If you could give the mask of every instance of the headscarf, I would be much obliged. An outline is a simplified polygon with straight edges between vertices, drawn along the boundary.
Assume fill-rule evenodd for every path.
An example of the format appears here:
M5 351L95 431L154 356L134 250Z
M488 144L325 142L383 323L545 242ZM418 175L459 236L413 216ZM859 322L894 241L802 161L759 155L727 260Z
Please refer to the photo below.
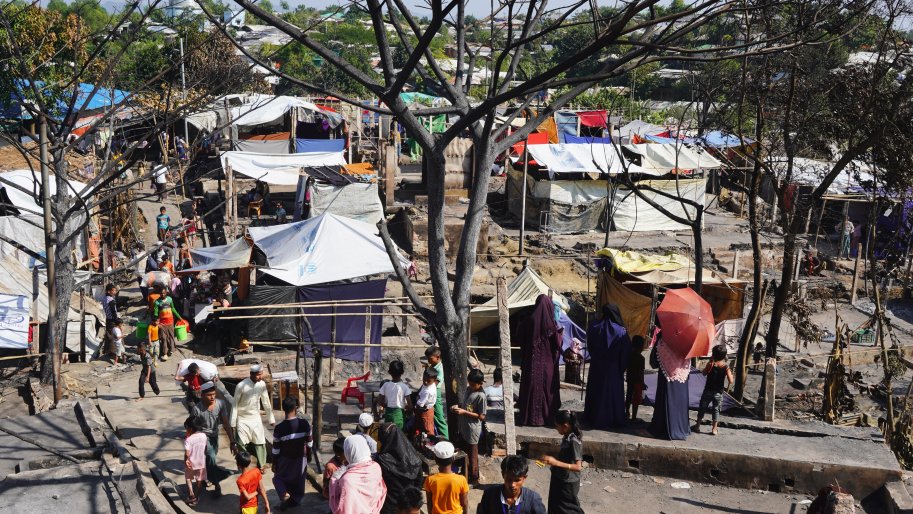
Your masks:
M587 332L587 347L593 357L599 359L607 357L607 352L612 346L615 341L627 336L627 332L622 322L620 313L615 305L611 304L605 304L602 309L602 318L594 321L590 326Z
M558 332L558 327L554 313L554 304L550 297L544 294L540 294L537 298L532 312L529 316L525 323L521 326L521 330L526 331L533 335L537 335L541 337L548 337Z
M381 451L375 456L376 462L380 465L384 481L388 487L388 497L397 496L397 498L388 498L395 501L402 491L411 486L416 487L420 486L422 475L422 460L416 449L409 442L403 432L394 423L386 423L381 426L378 434Z
M344 444L344 454L349 466L359 464L371 460L371 452L367 443L363 436L359 435L353 435L346 438Z

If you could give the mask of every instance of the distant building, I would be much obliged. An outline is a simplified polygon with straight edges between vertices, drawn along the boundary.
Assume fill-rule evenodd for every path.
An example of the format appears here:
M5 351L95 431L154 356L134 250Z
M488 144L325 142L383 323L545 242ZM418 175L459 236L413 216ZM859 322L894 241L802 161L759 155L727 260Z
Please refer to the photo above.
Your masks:
M187 16L203 16L203 11L199 4L194 0L169 0L168 6L166 8L166 14L169 19L179 18Z

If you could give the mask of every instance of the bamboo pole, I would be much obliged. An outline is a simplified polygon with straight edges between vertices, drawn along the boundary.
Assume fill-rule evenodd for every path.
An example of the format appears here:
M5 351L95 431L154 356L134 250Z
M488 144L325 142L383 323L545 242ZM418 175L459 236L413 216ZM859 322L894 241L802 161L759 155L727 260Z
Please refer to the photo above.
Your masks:
M371 331L372 319L372 311L371 307L367 307L365 311L365 329L364 342L363 365L363 372L367 373L370 368Z
M331 348L331 354L329 367L328 386L335 386L335 369L336 349L337 327L337 319L335 315L337 314L337 309L334 305L333 310L334 315L331 319L331 332L330 337L333 345Z
M508 300L506 281L502 276L497 281L497 300L499 316L500 354L500 367L505 378L502 382L502 394L504 405L505 436L508 455L515 455L517 451L513 402L513 381Z

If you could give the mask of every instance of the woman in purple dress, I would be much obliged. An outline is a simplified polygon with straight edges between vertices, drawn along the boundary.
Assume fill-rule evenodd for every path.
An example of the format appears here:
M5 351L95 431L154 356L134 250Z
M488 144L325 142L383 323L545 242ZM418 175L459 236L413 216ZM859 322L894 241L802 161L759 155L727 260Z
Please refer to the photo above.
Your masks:
M520 426L553 426L555 417L561 403L558 367L562 341L555 318L553 301L546 295L542 294L537 299L532 312L521 321L517 329L517 335L522 349L520 390L518 403L519 415L515 423Z
M690 426L688 414L689 399L688 380L690 373L690 359L684 358L678 355L661 340L661 333L656 336L656 341L650 356L650 363L653 368L659 368L654 413L647 431L658 438L673 440L686 440L690 432Z
M587 346L590 357L590 366L587 379L584 417L592 428L605 429L623 426L626 422L625 409L625 383L624 374L629 362L632 349L631 341L624 326L620 312L615 305L608 304L603 307L602 318L591 325L587 333Z

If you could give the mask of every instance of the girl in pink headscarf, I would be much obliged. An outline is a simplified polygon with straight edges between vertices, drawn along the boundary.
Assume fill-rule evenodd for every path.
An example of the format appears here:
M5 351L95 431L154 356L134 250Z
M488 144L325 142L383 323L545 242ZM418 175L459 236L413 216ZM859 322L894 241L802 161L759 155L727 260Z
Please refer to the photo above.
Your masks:
M330 482L330 507L333 514L379 514L386 498L387 489L383 481L381 468L371 457L371 453L366 441L363 437L356 435L346 438L344 445L344 453L347 465L336 472Z

